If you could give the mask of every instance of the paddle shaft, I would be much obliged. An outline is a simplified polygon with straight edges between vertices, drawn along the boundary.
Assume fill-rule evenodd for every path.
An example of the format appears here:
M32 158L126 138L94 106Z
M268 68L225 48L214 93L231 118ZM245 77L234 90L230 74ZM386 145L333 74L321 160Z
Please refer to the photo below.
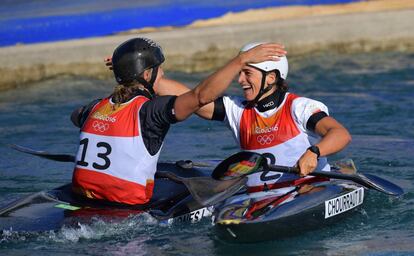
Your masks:
M372 175L368 177L364 175L360 174L345 174L336 172L326 171L313 171L308 175L314 176L330 178L335 179L349 180L364 186L368 188L371 188L389 195L399 196L403 193L402 189L396 185L392 183L382 179L379 177ZM264 168L268 170L278 172L298 174L300 170L296 167L290 167L282 166L267 164ZM387 186L385 187L381 186L379 183ZM376 181L373 181L375 177Z
M43 158L55 161L62 162L75 162L75 157L74 155L66 154L53 154L43 151L39 151L24 147L14 144L9 144L8 146L18 151L29 154L37 156Z
M325 171L316 171L316 170L312 172L308 175L314 176L330 178L337 179L343 179L356 181L359 180L357 175L355 178L354 175L344 174L335 172ZM266 169L271 171L287 173L294 174L299 174L300 170L296 167L289 167L285 166L273 165L269 164L266 168Z

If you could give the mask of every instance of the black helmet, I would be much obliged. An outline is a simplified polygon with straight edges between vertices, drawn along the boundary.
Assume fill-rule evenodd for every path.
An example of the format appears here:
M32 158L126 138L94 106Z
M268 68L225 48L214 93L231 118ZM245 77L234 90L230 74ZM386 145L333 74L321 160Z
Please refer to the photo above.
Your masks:
M151 90L158 70L157 67L163 63L165 59L160 46L155 42L147 38L135 38L128 40L117 47L114 52L112 58L113 71L115 76L116 81L120 84L126 84L135 81L142 83L144 79L140 79L140 75L147 69L154 68L153 77L149 83L143 85L147 87L149 85Z

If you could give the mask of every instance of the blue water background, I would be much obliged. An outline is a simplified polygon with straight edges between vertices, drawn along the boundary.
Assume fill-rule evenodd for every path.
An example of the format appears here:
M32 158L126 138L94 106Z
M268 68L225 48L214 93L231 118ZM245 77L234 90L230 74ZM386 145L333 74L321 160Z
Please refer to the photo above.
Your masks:
M347 127L352 135L353 141L345 150L329 158L330 162L342 158L353 158L360 172L376 174L403 187L405 194L400 198L394 198L375 191L369 191L363 207L349 217L331 226L299 234L295 237L265 243L245 244L232 244L220 241L216 236L210 221L185 226L165 227L146 215L135 216L120 222L106 221L96 217L91 223L63 227L57 230L43 233L33 232L19 232L7 229L0 233L0 255L212 255L319 255L399 255L414 255L414 113L413 109L414 87L414 54L406 54L389 52L365 54L322 54L307 56L290 61L290 73L288 79L292 92L324 102L329 108L330 114ZM94 99L109 94L115 84L113 80L103 81L79 77L62 77L40 82L29 88L22 88L0 93L0 206L26 195L70 182L73 164L50 161L16 152L6 146L9 142L51 152L75 154L78 142L78 130L69 122L69 115L73 109ZM198 161L223 158L237 152L237 147L228 129L221 123L191 117L187 121L174 125L167 136L160 160L192 159ZM193 86L208 74L166 73L171 77ZM236 82L227 92L232 95L242 93Z
M0 6L0 47L20 43L24 44L108 35L127 30L146 27L177 26L187 25L198 19L206 19L220 16L228 12L238 12L250 9L294 5L308 5L331 4L353 2L357 0L236 0L211 0L207 1L177 0L134 1L130 0L90 0L86 1L78 0L38 0L34 1L20 0L2 0Z

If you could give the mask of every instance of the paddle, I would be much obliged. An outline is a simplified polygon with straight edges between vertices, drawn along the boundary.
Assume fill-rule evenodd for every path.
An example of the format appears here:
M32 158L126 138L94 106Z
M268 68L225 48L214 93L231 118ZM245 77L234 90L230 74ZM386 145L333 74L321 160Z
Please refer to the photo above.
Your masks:
M233 155L221 162L215 169L212 174L213 179L224 180L240 177L257 172L270 171L298 174L299 173L299 169L295 167L290 167L268 164L266 157L259 153L243 151L245 152L240 152ZM398 196L403 194L404 192L400 187L386 180L374 175L368 174L345 174L336 172L314 171L309 175L337 179L350 180L366 187L371 188L389 195Z
M166 178L178 183L184 184L187 188L195 200L203 206L213 205L231 196L244 187L247 181L247 177L237 177L234 179L230 179L223 181L213 179L209 177L192 177L188 178L180 177L171 172L165 171L157 171L154 177L161 178ZM47 159L62 162L75 162L75 156L67 154L52 154L45 151L38 151L28 148L13 144L8 145L14 149L21 152L41 157Z
M47 159L56 161L61 162L75 162L75 156L67 154L52 154L45 151L38 151L28 148L24 147L14 144L8 144L8 146L18 151L29 154L41 157Z
M34 150L29 148L14 144L8 144L8 146L20 152L21 152L41 157L47 159L60 162L75 162L75 156L67 154L54 154L44 151L40 151ZM180 160L176 162L178 166L185 168L192 168L193 166L200 167L210 167L212 166L208 163L198 162L194 162L190 160Z

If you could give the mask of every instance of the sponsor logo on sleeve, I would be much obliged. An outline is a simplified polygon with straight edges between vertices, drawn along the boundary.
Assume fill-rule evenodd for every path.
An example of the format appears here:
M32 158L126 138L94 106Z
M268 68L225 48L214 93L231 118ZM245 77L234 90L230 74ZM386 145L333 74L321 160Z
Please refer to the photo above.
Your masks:
M363 188L359 188L355 190L348 193L332 199L325 201L325 219L332 217L354 208L359 205L363 204L364 194L364 190Z

